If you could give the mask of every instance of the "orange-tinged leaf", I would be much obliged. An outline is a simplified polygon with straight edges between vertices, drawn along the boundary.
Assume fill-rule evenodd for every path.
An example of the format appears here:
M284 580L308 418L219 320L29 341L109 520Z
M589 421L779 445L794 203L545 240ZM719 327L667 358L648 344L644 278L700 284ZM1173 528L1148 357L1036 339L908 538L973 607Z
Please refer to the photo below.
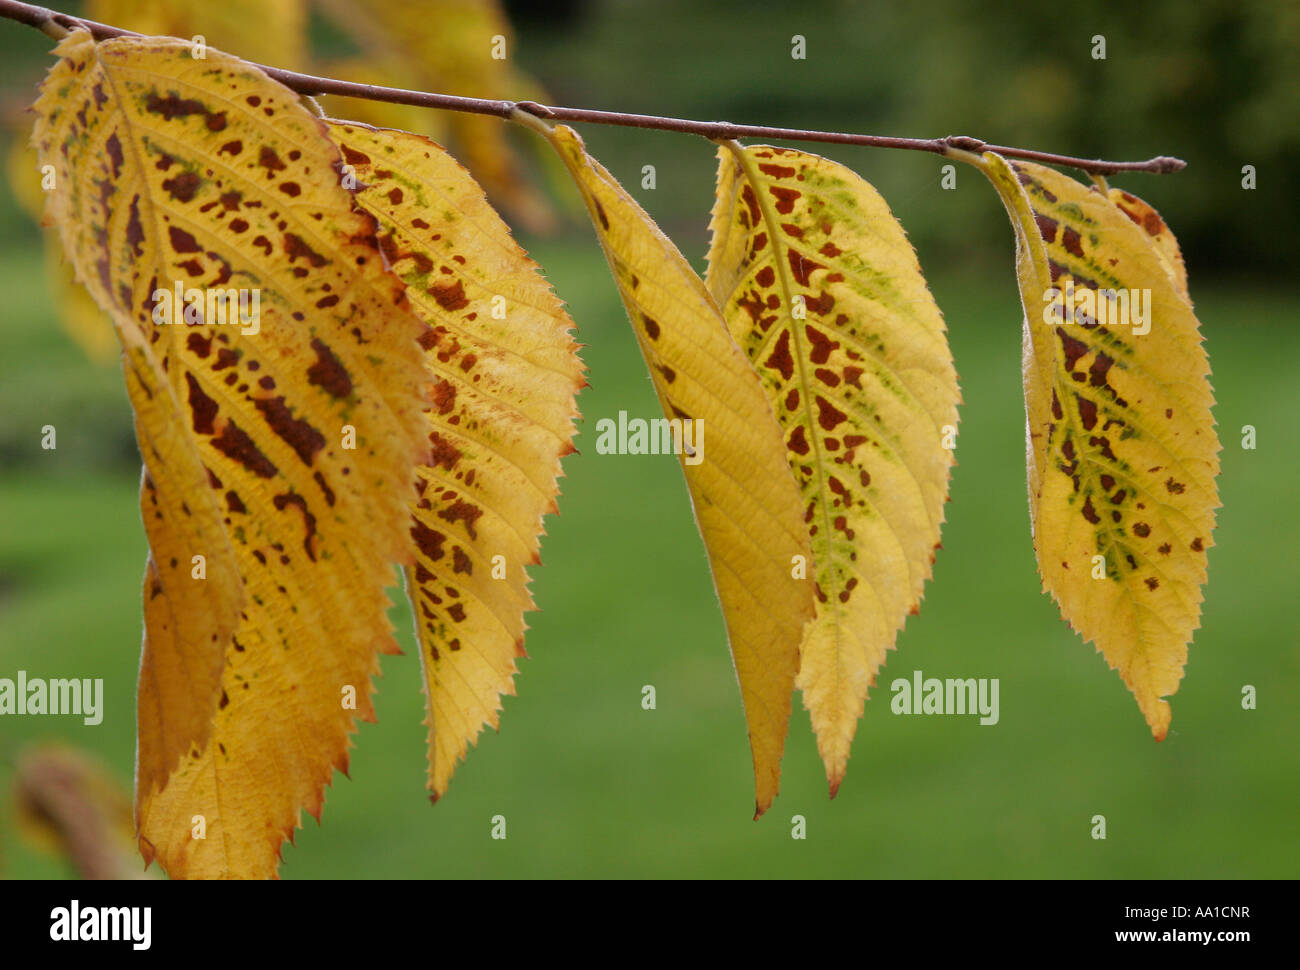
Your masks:
M734 337L756 368L784 435L788 462L799 486L815 564L817 619L805 630L798 683L811 716L833 797L842 781L863 702L908 615L916 610L934 559L947 493L960 394L942 319L904 233L879 194L856 174L833 161L796 150L729 143L719 149L720 164L707 281Z
M497 728L501 694L514 694L515 658L523 655L524 612L533 608L525 565L537 562L543 515L554 511L561 457L573 451L575 395L584 382L570 319L536 266L515 242L468 172L439 146L418 135L332 121L329 131L365 187L357 201L381 223L380 243L394 272L406 282L412 305L431 326L425 357L436 378L435 407L427 414L434 460L421 469L411 528L418 554L407 573L429 704L429 787L435 800L445 792L454 769L485 725Z
M117 328L145 469L141 506L151 548L144 589L146 628L140 679L136 807L142 851L176 876L268 876L303 807L318 816L325 782L343 765L356 716L371 717L370 682L379 650L395 650L385 613L391 562L411 561L407 500L428 447L425 419L427 376L417 339L427 328L406 305L403 284L385 268L374 222L339 182L340 152L294 94L243 62L214 50L195 60L188 45L167 38L121 38L97 44L79 30L65 39L38 101L34 144L58 175L46 209L79 276ZM188 305L194 324L166 313L174 285L203 292L243 289L245 317L222 323L218 304ZM190 838L195 815L205 818L206 839Z
M1025 313L1024 352L1031 517L1040 574L1066 620L1101 652L1132 692L1155 738L1164 739L1172 716L1166 697L1176 693L1187 658L1187 645L1197 627L1218 498L1216 484L1219 444L1214 429L1208 359L1190 302L1176 240L1153 209L1135 197L1085 186L1053 170L987 153L973 160L993 182L1009 213L1018 238L1017 267Z
M729 335L714 298L674 245L609 173L587 154L579 135L565 125L551 130L537 122L557 150L583 193L667 419L702 422L703 434L695 456L679 455L712 569L743 698L755 771L757 815L766 810L777 793L802 629L813 612L812 584L797 576L797 560L806 565L812 560L799 497L785 460L781 434L752 368Z

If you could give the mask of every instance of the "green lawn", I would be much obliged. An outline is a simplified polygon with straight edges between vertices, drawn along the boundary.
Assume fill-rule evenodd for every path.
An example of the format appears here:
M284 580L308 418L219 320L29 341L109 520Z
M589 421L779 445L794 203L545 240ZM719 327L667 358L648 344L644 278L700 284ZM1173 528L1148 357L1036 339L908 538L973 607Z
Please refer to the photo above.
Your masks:
M586 236L535 249L578 324L592 383L579 400L586 419L532 587L537 600L516 697L506 700L500 735L485 735L436 807L424 797L423 702L405 607L392 612L408 654L384 659L376 725L361 726L349 780L337 775L319 828L310 819L284 857L283 877L1296 877L1298 865L1296 696L1300 689L1293 504L1296 437L1290 379L1300 346L1289 295L1192 286L1211 352L1223 443L1222 508L1204 612L1166 742L1156 744L1118 676L1068 629L1038 585L1028 531L1019 359L1020 317L1008 254L996 273L934 277L935 295L946 313L965 400L948 523L921 615L910 619L860 725L847 780L831 803L806 716L798 705L787 749L781 795L767 816L753 823L750 765L739 694L681 474L673 458L596 455L594 421L620 411L653 417L655 398L596 246ZM129 787L134 751L133 698L140 640L139 582L145 551L132 472L106 463L129 437L129 413L116 371L93 367L57 329L40 283L39 254L30 248L0 251L0 284L6 294L0 353L0 675L104 677L106 717L97 728L70 719L9 717L0 721L0 786L9 786L12 754L30 741L57 735L97 755ZM1000 678L1001 723L981 728L975 718L892 716L887 684L918 669L928 676ZM18 839L8 798L0 800L0 864L9 876L64 876L67 868ZM38 429L58 426L59 450L40 452ZM1107 841L1089 838L1093 814L1107 817ZM1239 428L1258 428L1258 450L1241 449ZM1258 688L1258 710L1240 709L1244 684ZM641 687L656 686L658 710L641 710ZM794 814L807 817L807 840L789 837ZM507 818L507 840L490 839L491 818Z

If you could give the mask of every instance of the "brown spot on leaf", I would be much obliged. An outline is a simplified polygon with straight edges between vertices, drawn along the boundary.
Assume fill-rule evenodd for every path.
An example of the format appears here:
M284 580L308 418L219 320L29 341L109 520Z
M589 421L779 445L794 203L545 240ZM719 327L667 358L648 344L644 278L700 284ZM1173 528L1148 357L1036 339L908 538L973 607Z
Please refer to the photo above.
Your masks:
M410 533L421 553L430 560L435 562L441 559L444 554L442 546L447 537L441 533L431 529L417 519L411 527Z
M1092 506L1091 498L1089 495L1082 508L1082 515L1088 522L1095 525L1101 520Z
M776 186L769 186L769 192L776 200L776 212L787 215L793 211L795 201L803 194L797 190Z
M430 432L430 441L432 445L432 451L430 459L431 467L442 467L448 470L452 468L463 453L449 441L441 436L438 431Z
M1067 372L1073 371L1076 361L1088 352L1088 346L1081 341L1070 336L1063 329L1058 329L1057 333L1060 338L1065 355L1065 368Z
M753 227L759 224L761 220L761 212L752 188L749 184L745 184L741 192L741 196L749 211L750 220L747 227Z
M187 203L192 200L202 180L195 172L180 172L175 176L162 182L162 188L170 193L172 197L178 201Z
M259 450L251 438L232 420L228 420L220 435L212 439L212 446L259 476L265 478L275 477L278 471L277 467Z
M134 257L140 257L143 253L144 233L138 209L139 194L133 198L130 206L126 234L127 241L132 247Z
M443 309L449 311L455 311L468 306L470 301L466 297L462 281L458 279L453 283L443 284L435 284L427 291Z
M474 526L475 522L482 515L482 510L476 506L458 499L449 506L439 511L437 516L449 522L463 521L471 539L476 539L477 535Z
M209 114L209 109L200 101L193 99L181 99L176 93L171 93L165 98L161 97L155 92L147 97L145 108L147 112L161 115L163 119L169 121L177 117L186 117L191 114Z
M819 411L818 422L825 431L831 431L839 424L846 420L847 415L833 406L824 398L818 395L816 399Z
M261 412L272 431L292 447L304 464L311 466L315 456L325 445L325 440L322 434L308 422L294 417L283 396L272 398L258 398L253 401L255 407Z
M210 352L212 340L211 336L206 337L202 334L198 332L190 332L187 338L187 348L201 358L206 358Z
M193 374L187 371L185 375L189 390L188 402L192 413L192 426L195 433L207 435L211 435L215 432L214 421L218 412L218 404L203 392Z
M309 383L322 388L333 397L341 399L350 396L353 386L349 373L328 345L318 338L313 338L311 345L318 359L307 371Z
M831 351L841 346L838 341L834 341L810 325L805 325L805 333L808 339L813 345L809 355L812 362L818 364L823 364L828 361Z
M796 281L802 286L809 286L810 276L813 271L826 268L823 264L818 263L793 250L787 250L787 258Z
M292 233L286 233L283 237L283 248L291 263L301 256L305 258L313 268L319 268L325 265L330 260L315 251L297 235Z
M1107 373L1113 364L1114 360L1104 353L1099 351L1090 368L1090 384L1095 387L1102 387L1107 386Z
M119 178L120 172L124 159L121 143L115 131L108 136L105 142L105 148L113 167L112 176L114 180Z
M789 349L790 339L789 331L782 331L777 340L769 357L765 362L766 366L775 368L785 380L791 379L794 369L794 363Z
M1084 428L1090 430L1095 427L1097 420L1097 405L1092 401L1076 394L1079 412Z
M175 226L170 226L168 230L170 244L175 252L183 253L202 252L201 248L193 235Z
M267 145L262 145L259 151L258 165L268 170L268 175L273 172L283 170L287 168L286 164L281 160L273 148Z
M432 401L441 416L450 412L454 406L456 395L456 387L445 379L439 381L434 385L432 393Z

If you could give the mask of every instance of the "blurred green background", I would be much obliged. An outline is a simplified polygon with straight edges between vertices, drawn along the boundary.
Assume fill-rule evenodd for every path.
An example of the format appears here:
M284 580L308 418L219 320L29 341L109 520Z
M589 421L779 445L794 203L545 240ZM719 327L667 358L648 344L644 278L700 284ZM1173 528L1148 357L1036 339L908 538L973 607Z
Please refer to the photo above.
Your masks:
M392 610L407 655L384 659L376 724L360 727L349 780L337 775L319 828L309 819L285 854L282 877L1294 877L1300 874L1299 622L1296 616L1294 383L1300 344L1288 271L1295 261L1300 8L1290 3L1013 4L667 3L624 0L513 10L517 61L546 85L555 103L730 121L922 136L963 133L1000 143L1118 159L1173 153L1190 162L1182 174L1111 179L1155 204L1183 241L1192 289L1212 363L1222 455L1222 502L1204 611L1166 741L1155 744L1120 678L1062 622L1036 578L1026 512L1019 311L1009 226L994 193L969 169L945 192L935 156L864 149L826 150L876 184L909 232L947 321L965 401L947 527L921 614L908 622L861 720L847 779L833 803L798 699L785 759L781 797L756 824L745 726L722 624L679 467L671 458L596 455L594 421L622 410L649 418L658 405L591 230L572 217L557 236L522 239L570 307L590 373L577 454L566 460L560 516L549 519L517 698L506 698L500 734L485 734L437 807L425 799L423 703L407 608ZM103 677L107 716L98 728L54 717L0 719L0 791L11 785L14 757L29 742L58 737L98 757L129 790L134 750L134 689L141 633L139 582L145 555L130 412L116 366L92 363L59 326L44 280L38 231L3 192L0 199L0 676ZM714 169L711 146L685 135L583 127L588 145L701 268ZM891 715L888 684L917 670L928 676L1000 678L1001 722L982 728L975 718ZM31 29L0 21L0 98L9 110L29 102L50 44ZM71 867L19 838L10 798L0 800L0 875L65 878ZM42 425L58 427L58 450L40 450ZM807 61L789 58L791 35L807 37ZM1107 840L1090 838L1092 815L1107 816ZM1256 165L1259 188L1241 189L1242 165ZM1107 60L1090 58L1093 34L1107 36ZM1258 710L1241 709L1242 686L1258 688ZM657 189L639 188L644 164L657 166ZM507 817L508 839L489 837L496 814ZM1257 428L1258 449L1241 448L1242 426ZM807 839L790 838L794 814L807 818ZM656 686L657 710L640 708L645 684ZM322 45L338 39L317 24Z

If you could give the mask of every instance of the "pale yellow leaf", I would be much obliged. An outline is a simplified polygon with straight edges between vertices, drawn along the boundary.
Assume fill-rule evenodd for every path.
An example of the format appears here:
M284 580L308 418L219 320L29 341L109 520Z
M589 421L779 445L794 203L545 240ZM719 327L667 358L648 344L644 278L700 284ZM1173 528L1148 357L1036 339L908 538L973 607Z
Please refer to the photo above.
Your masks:
M549 131L541 124L582 191L667 419L699 422L704 432L695 456L679 455L710 561L743 697L755 770L757 815L766 810L777 793L802 629L813 612L810 551L799 496L786 462L781 433L752 368L728 333L714 298L674 245L609 173L587 154L579 135L564 125ZM807 578L796 578L800 559Z

